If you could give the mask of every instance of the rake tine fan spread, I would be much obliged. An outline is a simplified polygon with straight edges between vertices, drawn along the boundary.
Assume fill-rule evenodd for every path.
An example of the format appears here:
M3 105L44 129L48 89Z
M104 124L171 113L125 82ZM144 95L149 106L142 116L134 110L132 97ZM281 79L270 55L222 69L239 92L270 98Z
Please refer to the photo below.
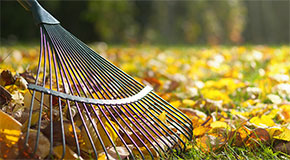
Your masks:
M102 57L62 27L59 22L40 6L36 0L27 0L25 1L19 1L26 9L31 11L37 24L40 28L41 41L38 68L35 83L27 85L30 91L30 95L29 107L30 105L29 117L24 138L24 147L28 148L27 157L35 158L37 155L36 151L41 141L42 134L50 140L49 154L51 158L67 158L68 152L75 152L79 158L110 159L149 159L168 158L168 155L178 154L185 150L185 146L187 141L192 139L192 125L190 119L181 112L153 92L151 86L144 86ZM29 143L31 138L36 139L34 144ZM167 154L169 152L174 154Z

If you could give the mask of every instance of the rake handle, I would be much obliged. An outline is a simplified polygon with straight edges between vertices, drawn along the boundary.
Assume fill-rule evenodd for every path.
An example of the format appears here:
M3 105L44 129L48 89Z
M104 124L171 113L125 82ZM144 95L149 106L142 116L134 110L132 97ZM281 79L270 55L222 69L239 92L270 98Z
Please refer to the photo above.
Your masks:
M60 22L56 19L40 5L37 1L38 0L17 0L27 11L31 11L35 21L37 25L42 24L59 24Z

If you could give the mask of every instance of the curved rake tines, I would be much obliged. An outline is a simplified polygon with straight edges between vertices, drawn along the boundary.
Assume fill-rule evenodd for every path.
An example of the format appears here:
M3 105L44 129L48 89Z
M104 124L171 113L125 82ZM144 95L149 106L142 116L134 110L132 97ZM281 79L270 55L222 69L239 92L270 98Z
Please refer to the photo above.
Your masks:
M133 159L137 157L145 159L163 156L164 158L166 152L176 150L178 154L183 151L185 147L185 138L189 140L192 138L192 125L190 120L178 110L151 91L137 100L124 103L95 103L87 102L82 99L89 99L112 100L120 100L129 99L139 94L144 91L144 87L128 75L89 48L83 43L64 29L59 25L43 25L40 27L41 37L41 47L38 67L35 85L31 84L27 87L32 91L32 95L25 144L29 143L29 138L31 129L36 129L36 141L32 154L35 154L39 145L39 138L41 132L45 134L50 141L50 155L56 154L55 147L61 146L62 150L61 155L57 158L63 158L66 153L66 149L71 148L78 156L87 157L92 156L96 158L100 156L105 156L110 159L122 159L129 156ZM82 97L77 99L71 98L72 96Z

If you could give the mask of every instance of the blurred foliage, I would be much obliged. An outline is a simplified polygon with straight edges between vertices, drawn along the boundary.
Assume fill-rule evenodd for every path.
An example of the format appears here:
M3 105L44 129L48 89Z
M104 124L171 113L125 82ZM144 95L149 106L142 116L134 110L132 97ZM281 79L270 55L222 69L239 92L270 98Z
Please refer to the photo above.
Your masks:
M289 1L251 1L233 0L213 1L209 0L195 1L133 1L129 0L115 1L65 1L55 0L53 1L41 1L40 3L58 19L60 20L62 25L81 39L88 42L97 41L104 41L112 43L174 43L203 44L207 43L212 44L231 44L250 43L277 44L289 42ZM1 42L7 44L17 41L28 41L37 40L38 30L33 25L33 21L29 14L15 1L1 1Z

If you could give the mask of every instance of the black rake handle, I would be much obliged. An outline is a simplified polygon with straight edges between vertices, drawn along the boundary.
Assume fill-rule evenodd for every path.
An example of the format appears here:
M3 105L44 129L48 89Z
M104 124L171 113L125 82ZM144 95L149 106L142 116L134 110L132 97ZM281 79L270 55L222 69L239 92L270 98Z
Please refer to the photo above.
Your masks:
M56 19L40 5L37 1L38 0L17 0L27 11L31 11L33 15L34 19L37 24L59 24L60 22Z

